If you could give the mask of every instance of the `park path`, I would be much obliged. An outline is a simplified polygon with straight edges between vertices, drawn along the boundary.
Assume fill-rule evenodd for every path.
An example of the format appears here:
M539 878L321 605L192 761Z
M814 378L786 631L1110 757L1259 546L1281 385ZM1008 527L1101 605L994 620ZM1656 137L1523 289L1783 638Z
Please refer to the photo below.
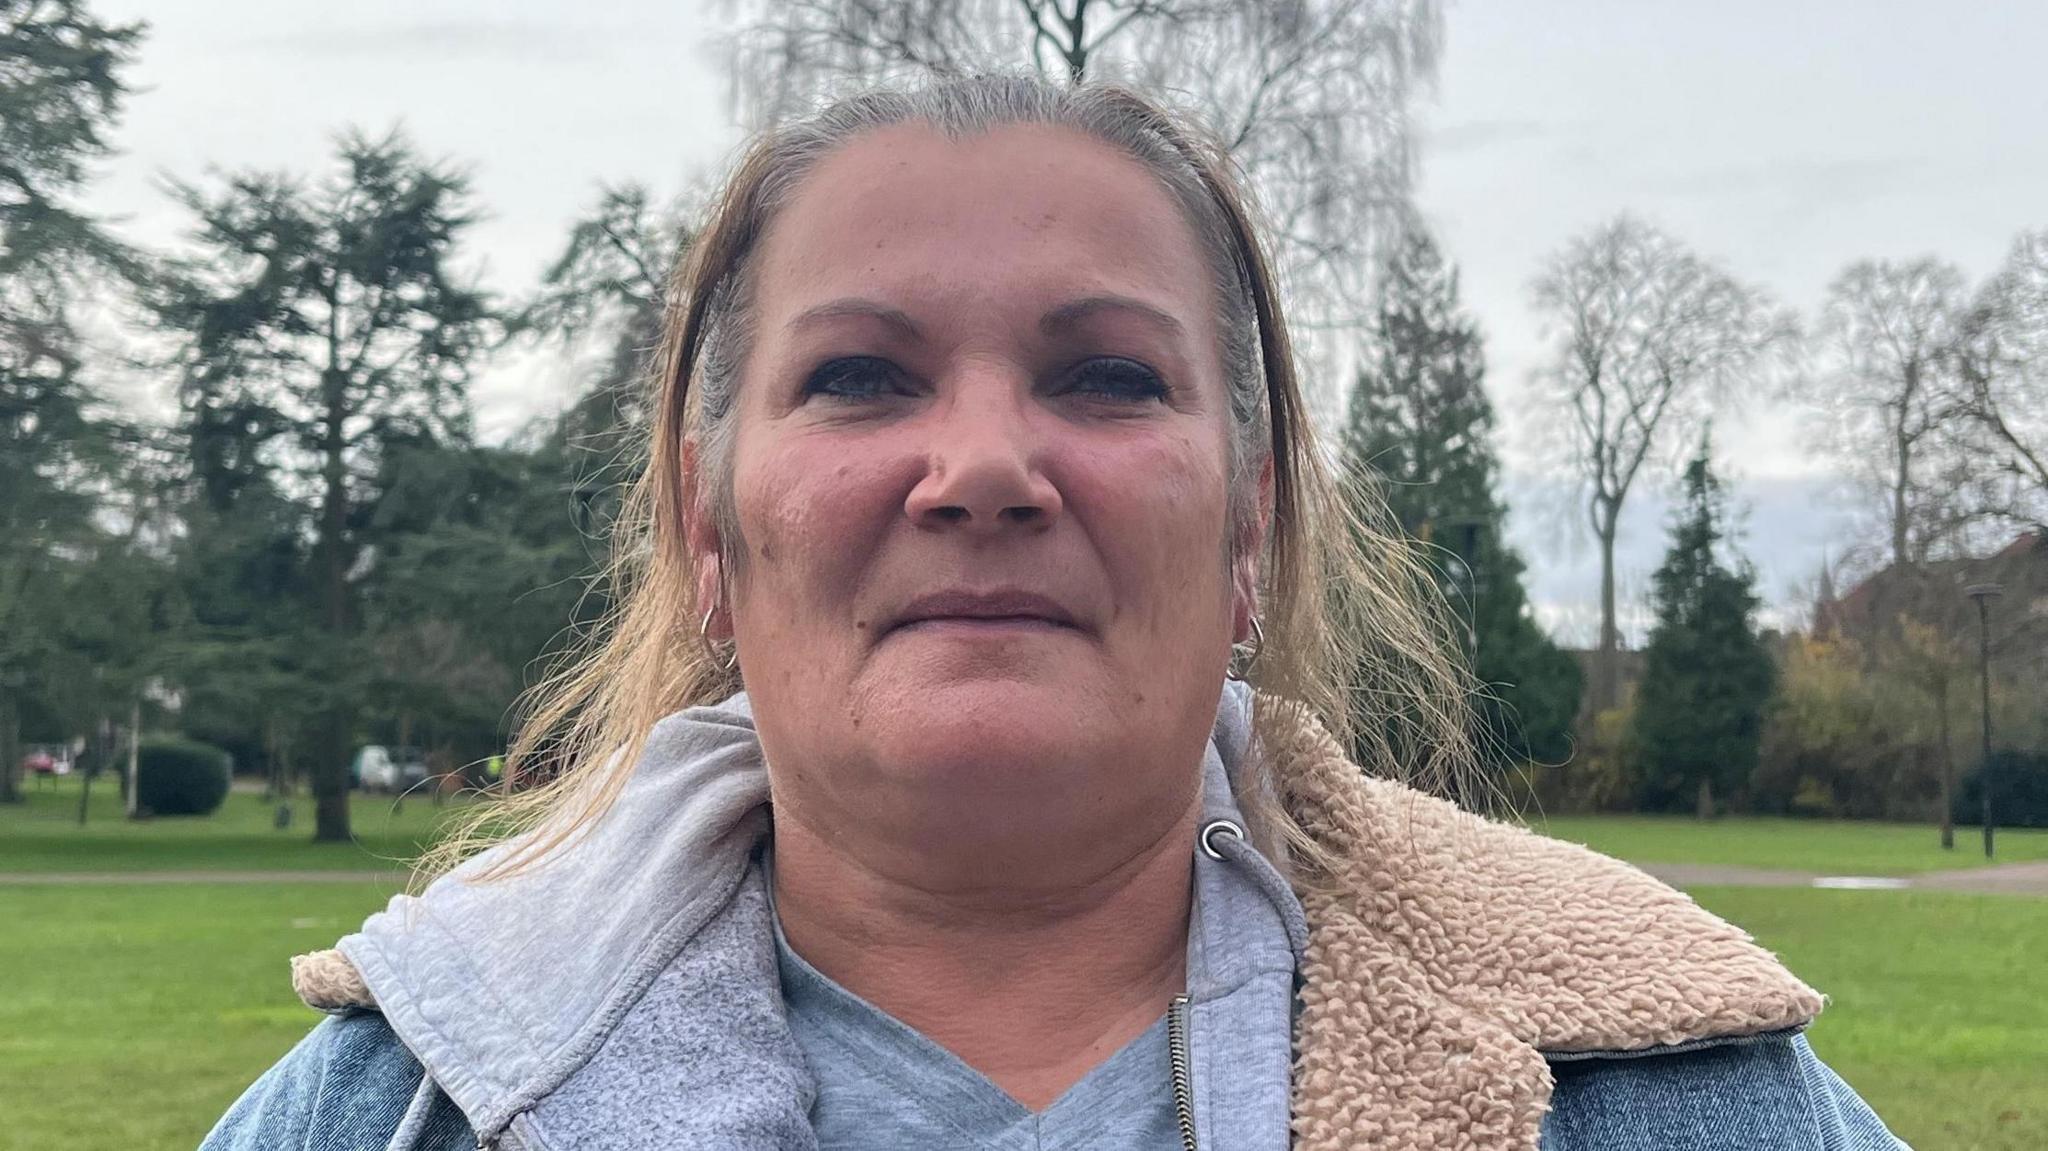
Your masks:
M2048 897L2048 860L1968 869L1952 869L1899 877L1826 876L1810 872L1723 865L1656 863L1638 865L1646 872L1676 887L1716 886L1926 890ZM63 886L113 884L144 885L161 884L380 883L396 888L404 884L407 873L396 871L195 870L184 871L0 873L0 886Z
M1939 871L1915 877L1913 885L1916 889L1925 889L2006 894L2048 895L2048 860L2035 862L1998 865L1972 870Z
M1905 876L1888 877L1824 875L1818 873L1737 866L1663 863L1637 864L1646 872L1676 887L1719 886L1932 890L1971 893L2028 895L2048 897L2048 860L1997 865L1971 869L1950 869Z

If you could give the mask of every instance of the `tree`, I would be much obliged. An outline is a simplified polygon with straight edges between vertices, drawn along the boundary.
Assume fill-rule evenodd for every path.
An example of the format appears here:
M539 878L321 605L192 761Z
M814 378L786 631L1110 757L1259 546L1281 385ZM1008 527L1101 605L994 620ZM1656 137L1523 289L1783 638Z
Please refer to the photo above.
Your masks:
M1408 218L1413 159L1409 143L1409 110L1414 90L1433 77L1440 45L1441 13L1438 0L1296 0L1223 4L1208 0L785 0L734 0L739 16L733 75L743 120L759 126L810 106L820 95L850 86L979 68L1032 69L1063 82L1126 79L1184 96L1245 173L1274 228L1275 258L1290 286L1297 339L1332 363L1354 346L1371 313L1371 275L1390 229Z
M650 415L645 382L648 359L658 345L671 276L690 239L681 204L658 210L643 185L602 187L597 208L574 225L563 252L544 274L541 290L521 309L517 327L523 332L574 347L593 342L607 346L606 355L574 404L558 419L542 451L558 454L573 480L579 501L579 524L606 523L615 515L619 495L639 477Z
M180 725L188 733L235 752L239 763L263 762L273 798L290 794L297 774L297 749L312 744L318 703L333 686L336 669L322 661L321 629L309 552L311 512L286 489L293 479L267 449L283 432L278 414L245 401L239 408L214 408L191 396L182 425L186 457L179 513L183 529L176 543L174 563L175 612L168 630L166 668L174 675L182 698Z
M1560 439L1584 492L1588 519L1601 553L1601 624L1592 695L1596 711L1615 706L1618 694L1614 551L1622 509L1639 476L1675 438L1697 430L1716 404L1756 373L1774 351L1788 345L1796 327L1789 315L1776 309L1762 290L1745 285L1669 236L1632 217L1622 216L1575 240L1550 257L1532 287L1534 304L1557 339L1550 364L1535 374L1533 397L1537 422Z
M315 753L316 840L348 838L347 769L356 713L370 670L359 636L359 581L377 556L363 545L364 510L374 505L379 460L393 441L423 437L463 443L471 434L466 389L472 362L497 334L501 324L485 294L459 281L452 266L461 238L474 219L465 178L445 166L422 160L398 133L374 140L351 132L339 142L336 171L312 186L287 175L244 174L224 178L213 192L188 184L175 185L178 198L197 217L193 240L201 255L183 262L159 304L165 325L183 334L183 403L195 422L231 410L275 434L252 445L258 459L270 453L285 461L289 496L310 511L310 581L324 644L311 655L325 666L324 714Z
M97 281L134 274L134 259L70 202L88 182L88 164L110 152L107 140L128 90L122 77L144 28L100 23L78 0L29 0L0 5L0 803L19 799L21 705L34 668L62 648L55 633L58 560L93 542L97 492L118 457L113 432L96 415L96 397L88 384L74 308Z
M1984 458L1993 466L1990 509L2004 519L2048 526L2048 230L2024 233L2016 239L2001 270L1983 289L1967 320L1958 359L1965 385L1961 410L1977 432Z
M1569 755L1569 732L1579 703L1580 677L1576 663L1547 638L1531 616L1522 582L1525 563L1503 538L1505 510L1496 495L1497 464L1491 445L1495 414L1484 390L1483 350L1477 326L1461 308L1456 270L1445 262L1425 230L1418 227L1407 232L1384 269L1370 355L1351 395L1341 446L1351 491L1378 493L1406 534L1431 551L1467 641L1467 655L1488 691L1480 710L1488 733L1482 744L1518 759L1562 760Z
M482 757L504 746L505 726L530 664L556 653L572 628L594 624L585 585L594 563L575 518L577 506L566 461L556 450L440 444L422 440L387 452L379 497L367 530L381 558L365 581L365 631L379 655L372 693L376 713L406 741L439 748L457 761Z
M40 664L32 692L45 715L61 722L49 735L61 740L85 731L97 736L83 765L79 818L83 823L93 779L135 732L147 686L161 666L170 584L169 543L177 529L170 495L175 473L174 451L162 431L108 426L113 453L94 492L93 530L76 532L45 570L43 585L53 593L43 625L57 640Z
M1652 601L1656 619L1646 652L1644 675L1636 701L1635 726L1649 803L1669 810L1694 795L1700 818L1713 815L1716 789L1725 798L1745 786L1758 763L1765 708L1772 695L1774 672L1771 658L1753 627L1753 614L1758 604L1754 573L1745 562L1731 562L1723 556L1726 534L1725 498L1710 465L1705 443L1684 472L1684 504L1667 555L1653 577Z
M1845 269L1830 286L1822 331L1834 364L1815 390L1832 450L1843 465L1884 493L1889 562L1899 566L1919 563L1956 527L1960 514L1953 496L1962 485L1951 466L1960 401L1954 367L1963 303L1963 277L1955 267L1929 258L1902 263L1864 259Z

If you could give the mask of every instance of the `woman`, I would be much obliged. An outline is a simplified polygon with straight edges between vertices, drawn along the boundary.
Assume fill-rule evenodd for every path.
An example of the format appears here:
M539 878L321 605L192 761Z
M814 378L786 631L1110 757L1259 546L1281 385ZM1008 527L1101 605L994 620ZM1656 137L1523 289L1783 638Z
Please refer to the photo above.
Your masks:
M1386 537L1345 520L1312 446L1270 274L1225 164L1172 117L1125 89L984 77L857 97L756 142L690 253L667 327L650 464L621 545L621 615L587 664L554 684L515 758L571 768L488 815L524 829L294 968L301 996L334 1013L223 1118L208 1147L570 1148L1197 1147L1893 1147L1896 1141L1800 1038L1822 1001L1740 933L1628 866L1463 813L1393 778L1449 785L1467 758L1461 679L1441 660L1411 560ZM1352 692L1383 702L1386 721L1356 734L1369 774L1338 750Z

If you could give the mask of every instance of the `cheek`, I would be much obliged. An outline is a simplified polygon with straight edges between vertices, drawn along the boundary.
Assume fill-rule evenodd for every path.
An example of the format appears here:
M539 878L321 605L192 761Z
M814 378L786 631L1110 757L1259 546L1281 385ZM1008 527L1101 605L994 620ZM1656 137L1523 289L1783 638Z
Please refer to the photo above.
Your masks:
M756 590L766 592L771 606L763 614L763 623L787 620L792 611L815 611L851 596L858 574L895 509L889 498L888 468L879 460L833 448L818 438L797 437L749 443L744 436L736 451L734 483L735 510L746 553L737 578L742 603Z
M1227 556L1228 491L1221 447L1202 436L1169 436L1119 454L1113 465L1097 468L1089 479L1103 522L1095 533L1118 584L1121 607L1161 630L1193 640L1188 624L1210 603L1227 612L1229 579Z

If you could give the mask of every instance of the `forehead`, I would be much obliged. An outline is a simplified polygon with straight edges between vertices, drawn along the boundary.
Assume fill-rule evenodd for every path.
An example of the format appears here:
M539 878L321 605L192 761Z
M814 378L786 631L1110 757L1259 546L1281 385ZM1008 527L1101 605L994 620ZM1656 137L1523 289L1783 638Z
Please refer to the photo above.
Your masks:
M1075 294L1101 292L1131 295L1175 315L1193 330L1208 331L1209 276L1198 240L1175 200L1138 160L1075 129L1041 125L1011 125L953 139L923 124L902 124L863 132L818 163L775 219L761 249L756 301L766 313L798 308L815 297L894 295L898 304L925 298L954 304L1009 301L1050 307Z

